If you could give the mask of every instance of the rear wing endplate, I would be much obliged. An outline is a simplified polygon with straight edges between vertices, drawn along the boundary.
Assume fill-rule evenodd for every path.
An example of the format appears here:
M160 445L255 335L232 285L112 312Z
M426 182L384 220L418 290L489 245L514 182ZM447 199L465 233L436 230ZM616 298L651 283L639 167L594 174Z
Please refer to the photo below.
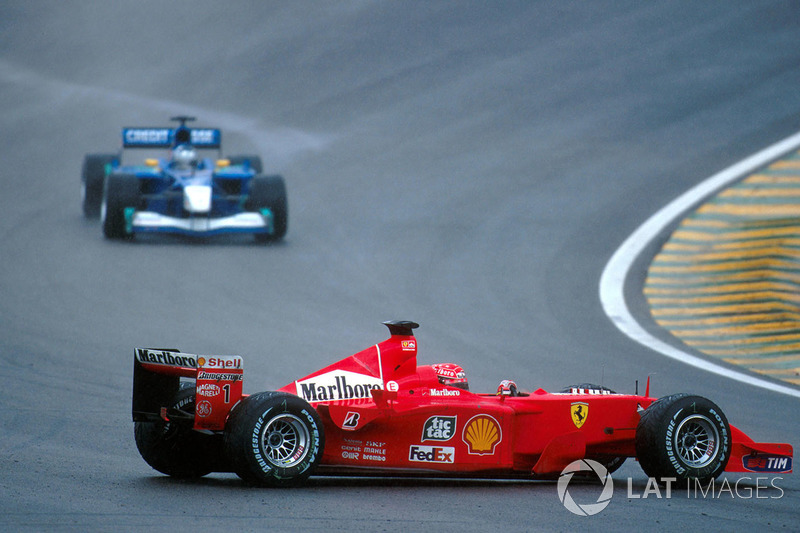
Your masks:
M243 371L242 358L238 356L206 356L182 353L174 349L159 349L137 348L134 352L134 362L132 408L133 421L147 421L170 420L170 411L181 385L181 378L193 379L195 387L195 411L192 415L194 429L223 430L230 410L242 398Z

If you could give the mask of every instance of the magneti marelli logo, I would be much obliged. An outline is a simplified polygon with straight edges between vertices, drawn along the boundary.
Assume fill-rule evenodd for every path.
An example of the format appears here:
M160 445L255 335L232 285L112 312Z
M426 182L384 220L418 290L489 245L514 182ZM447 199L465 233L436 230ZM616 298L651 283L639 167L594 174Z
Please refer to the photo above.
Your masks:
M568 511L580 516L592 516L602 511L609 504L613 494L613 479L605 467L596 461L589 459L581 459L571 463L562 471L557 483L557 488L559 499ZM596 475L602 485L602 490L594 503L578 503L574 500L569 491L569 486L574 476L577 472L586 472L589 479Z

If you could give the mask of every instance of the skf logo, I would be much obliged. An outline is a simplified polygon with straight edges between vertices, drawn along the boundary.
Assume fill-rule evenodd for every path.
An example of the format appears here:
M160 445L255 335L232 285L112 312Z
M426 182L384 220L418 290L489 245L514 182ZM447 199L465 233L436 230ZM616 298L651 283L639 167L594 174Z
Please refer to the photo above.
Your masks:
M450 464L454 463L454 457L455 449L451 447L417 446L410 446L409 461L418 462L448 463Z
M575 402L571 404L571 409L570 409L572 421L577 428L581 428L584 424L588 416L588 412L589 408L588 404L584 402Z
M401 346L404 351L411 351L416 349L416 345L415 340L405 340L401 341Z
M496 419L489 415L482 414L475 416L467 422L463 430L462 439L468 447L468 453L474 455L490 455L494 454L496 445L502 440L502 434L500 426Z
M360 416L359 412L348 412L345 417L345 419L341 427L346 430L355 430L359 424Z
M435 416L429 418L424 425L422 435L422 443L428 440L439 441L446 441L451 439L454 435L456 427L456 416Z

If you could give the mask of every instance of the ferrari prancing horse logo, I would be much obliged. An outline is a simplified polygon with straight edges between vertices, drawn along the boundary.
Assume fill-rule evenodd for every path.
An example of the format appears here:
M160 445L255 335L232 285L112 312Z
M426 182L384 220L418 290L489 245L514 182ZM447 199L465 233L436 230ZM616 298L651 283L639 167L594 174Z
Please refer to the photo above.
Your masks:
M571 404L571 417L573 422L577 428L581 428L585 422L588 416L588 404L584 402L575 402Z

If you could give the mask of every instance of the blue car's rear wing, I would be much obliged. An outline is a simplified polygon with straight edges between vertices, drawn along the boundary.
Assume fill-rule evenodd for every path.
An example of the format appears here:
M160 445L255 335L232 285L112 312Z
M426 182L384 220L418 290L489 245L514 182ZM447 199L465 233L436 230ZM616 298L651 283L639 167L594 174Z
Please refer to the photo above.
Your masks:
M219 149L221 145L221 130L213 128L188 128L184 127L174 128L149 128L127 127L122 129L122 148L170 148L176 144L187 143L202 149Z

